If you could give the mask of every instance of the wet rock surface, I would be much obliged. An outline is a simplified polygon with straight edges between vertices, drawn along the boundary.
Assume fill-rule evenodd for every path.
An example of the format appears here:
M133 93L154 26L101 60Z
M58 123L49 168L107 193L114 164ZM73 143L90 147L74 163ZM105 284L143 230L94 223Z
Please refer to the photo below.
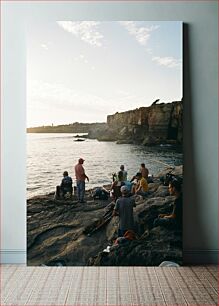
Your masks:
M86 204L77 203L76 196L69 200L54 200L54 194L39 196L27 200L27 261L28 265L59 265L74 266L85 265L110 266L143 265L147 266L158 265L165 260L174 261L180 264L182 263L182 233L178 230L172 230L162 227L153 227L153 220L161 213L171 213L174 197L168 195L168 187L163 185L157 178L153 183L149 184L149 188L150 194L144 199L139 196L136 199L136 208L134 209L135 229L138 239L114 246L114 242L117 237L118 223L118 217L111 217L114 204L111 199L105 200L93 200L91 191L86 191ZM174 168L173 174L182 175L182 166ZM102 252L108 245L113 246L109 253ZM164 169L166 170L158 175L162 176L171 169Z

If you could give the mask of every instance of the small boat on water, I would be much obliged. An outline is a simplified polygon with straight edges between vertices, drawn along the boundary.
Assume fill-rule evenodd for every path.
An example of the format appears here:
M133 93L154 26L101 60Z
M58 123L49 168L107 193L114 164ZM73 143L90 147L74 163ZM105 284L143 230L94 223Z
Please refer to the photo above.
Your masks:
M78 138L78 139L73 140L77 142L85 141L85 139Z

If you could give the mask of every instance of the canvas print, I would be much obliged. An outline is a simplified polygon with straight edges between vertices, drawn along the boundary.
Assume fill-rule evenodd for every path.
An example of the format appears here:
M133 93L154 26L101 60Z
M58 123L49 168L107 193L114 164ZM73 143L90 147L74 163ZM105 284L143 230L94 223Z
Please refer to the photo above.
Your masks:
M58 20L33 24L27 34L27 264L37 266L182 266L183 156L182 35L182 21L68 21Z

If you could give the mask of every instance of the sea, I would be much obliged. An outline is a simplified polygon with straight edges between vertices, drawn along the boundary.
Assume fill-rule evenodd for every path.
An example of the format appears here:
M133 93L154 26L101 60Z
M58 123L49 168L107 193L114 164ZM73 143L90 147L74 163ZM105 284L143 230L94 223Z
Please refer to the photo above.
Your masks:
M77 163L80 157L85 160L84 165L85 171L90 180L86 184L86 190L112 183L112 174L119 171L120 165L124 165L125 169L128 173L128 179L131 179L138 171L141 163L145 163L151 175L155 175L164 169L169 166L175 166L182 165L183 161L183 155L181 149L169 145L147 146L128 144L117 144L114 142L100 142L94 139L85 139L85 141L77 141L76 135L82 136L82 134L48 133L27 133L27 198L40 195L44 195L55 191L57 185L59 185L62 179L62 173L67 170L73 181L74 186L76 184L75 178L74 167Z

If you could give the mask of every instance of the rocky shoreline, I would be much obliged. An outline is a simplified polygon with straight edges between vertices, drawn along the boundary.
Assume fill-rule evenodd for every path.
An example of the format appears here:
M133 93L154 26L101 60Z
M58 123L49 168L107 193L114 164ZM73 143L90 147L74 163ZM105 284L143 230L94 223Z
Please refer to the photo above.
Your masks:
M75 196L70 200L54 200L54 194L50 194L42 196L37 196L27 200L27 265L70 266L153 266L159 265L162 261L169 260L182 265L182 233L178 230L171 230L160 227L153 228L153 221L158 214L171 212L174 199L168 192L168 187L163 185L158 178L171 170L167 168L162 172L158 174L154 182L149 184L150 195L145 199L140 198L136 199L136 206L134 214L136 227L136 231L138 235L137 239L124 244L111 248L111 252L102 252L106 247L113 244L117 236L118 221L118 217L108 218L113 205L111 198L107 200L94 200L92 196L92 190L86 191L86 204L78 204ZM178 166L173 170L173 174L182 176L182 166Z
M88 138L95 138L101 141L115 141L119 144L141 144L147 146L162 144L178 145L182 145L183 139L183 101L174 101L170 103L162 103L156 104L152 103L152 105L148 107L141 107L136 109L123 112L118 112L112 115L107 115L107 125L102 127L101 129L93 129L89 131Z
M44 126L29 128L27 128L27 133L87 133L86 138L92 139L96 139L99 141L114 141L119 144L139 144L147 146L159 145L163 145L167 144L172 145L182 146L183 140L183 100L179 101L175 101L167 103L162 102L156 103L154 102L148 107L143 106L136 109L116 113L112 115L107 115L107 121L100 123L80 123L76 122L72 124L53 126Z

